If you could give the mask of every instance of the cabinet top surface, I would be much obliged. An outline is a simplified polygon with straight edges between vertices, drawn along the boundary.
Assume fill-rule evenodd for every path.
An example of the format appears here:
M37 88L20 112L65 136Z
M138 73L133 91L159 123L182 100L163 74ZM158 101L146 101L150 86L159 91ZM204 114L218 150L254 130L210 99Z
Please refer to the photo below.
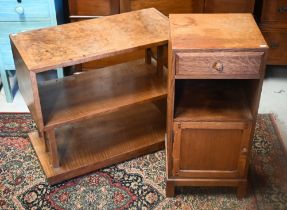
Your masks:
M170 14L170 37L172 45L172 49L176 50L199 49L247 49L268 48L268 47L252 15L250 14L236 13L231 13L227 14Z
M166 44L168 39L168 18L155 9L151 8L102 18L83 21L48 28L25 32L10 36L12 42L17 49L21 57L30 71L39 72L61 67L73 65L127 52L139 48L143 48Z

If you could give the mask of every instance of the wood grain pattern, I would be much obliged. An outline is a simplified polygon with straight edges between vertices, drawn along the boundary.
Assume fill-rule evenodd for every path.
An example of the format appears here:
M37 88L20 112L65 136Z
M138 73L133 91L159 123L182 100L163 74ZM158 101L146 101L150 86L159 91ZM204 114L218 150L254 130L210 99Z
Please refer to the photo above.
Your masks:
M166 91L165 76L158 77L155 64L147 65L144 60L138 60L133 62L121 64L80 74L81 75L72 76L59 80L49 81L44 84L40 85L40 94L43 113L45 125L45 129L67 123L77 121L115 110L129 105L141 103L167 97L166 96Z
M189 122L175 123L174 127L175 131L175 137L174 144L179 144L173 147L179 150L174 149L175 156L174 159L178 161L174 163L174 168L176 168L175 175L182 177L205 178L234 178L243 177L242 170L246 165L246 161L242 162L246 157L249 139L245 137L250 136L251 121L247 122L220 122L216 123L212 122ZM187 151L186 148L190 148Z
M176 76L187 75L195 79L198 78L220 78L222 79L227 78L232 79L236 78L241 79L247 78L251 79L255 79L260 77L260 71L259 73L262 58L264 54L263 52L223 52L201 53L191 53L186 52L182 53L176 53ZM222 70L216 69L216 64L222 65Z
M183 80L177 80L176 82L177 90L181 92L179 94L176 98L174 110L174 121L180 122L185 121L214 121L212 122L219 121L245 121L252 120L252 113L247 101L247 97L241 84L237 81L233 81L229 80L226 81L222 80L191 80L187 81Z
M164 146L165 120L158 109L152 104L147 104L126 108L120 111L77 124L64 126L56 131L56 135L61 166L55 169L50 165L48 155L45 151L44 141L38 137L36 132L29 134L30 139L49 182L53 184L93 171L97 169L142 155L151 152L161 149Z
M250 49L267 48L267 45L251 14L179 14L177 15L170 15L170 29L172 45L172 50L188 50L197 49L201 50L212 49L235 49L239 50ZM212 24L210 24L210 20L212 20ZM230 21L230 20L232 20L232 25Z
M151 8L143 10L95 19L72 23L46 29L37 30L30 32L25 32L12 37L11 40L13 41L30 71L39 72L55 68L68 66L103 58L127 52L138 49L142 49L156 46L166 44L168 37L168 19L156 10ZM129 24L125 24L128 20Z
M15 47L13 43L11 43L15 65L15 66L17 70L16 72L17 78L21 78L18 81L19 89L30 112L40 132L42 131L44 127L42 113L39 97L38 91L38 87L36 78L36 74L32 72L30 72L21 57L21 56L18 51Z

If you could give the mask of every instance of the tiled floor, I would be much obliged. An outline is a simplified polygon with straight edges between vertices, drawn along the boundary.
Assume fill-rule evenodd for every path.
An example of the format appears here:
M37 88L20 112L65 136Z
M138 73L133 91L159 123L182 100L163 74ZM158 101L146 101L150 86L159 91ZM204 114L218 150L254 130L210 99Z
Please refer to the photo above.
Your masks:
M287 148L287 66L283 67L269 67L267 70L266 76L264 81L260 104L259 113L275 113L277 122L282 136L284 140ZM4 94L3 89L1 89L0 100L0 112L28 112L27 106L26 106L20 93L17 91L15 98L13 103L6 103Z

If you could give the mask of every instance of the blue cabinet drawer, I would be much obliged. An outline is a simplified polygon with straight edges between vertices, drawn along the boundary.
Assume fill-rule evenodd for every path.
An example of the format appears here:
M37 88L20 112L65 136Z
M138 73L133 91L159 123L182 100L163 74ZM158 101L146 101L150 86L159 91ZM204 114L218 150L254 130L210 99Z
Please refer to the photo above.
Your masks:
M49 0L22 0L22 3L18 3L17 0L0 0L0 21L41 21L45 20L50 19L50 7Z
M30 30L42 28L51 26L51 22L47 21L49 22L0 22L0 44L3 43L10 43L9 38L9 34L14 33L16 33Z
M51 22L8 22L0 22L0 56L5 69L15 69L14 64L11 47L9 38L9 34L14 33L16 33L30 30L42 28L51 26Z

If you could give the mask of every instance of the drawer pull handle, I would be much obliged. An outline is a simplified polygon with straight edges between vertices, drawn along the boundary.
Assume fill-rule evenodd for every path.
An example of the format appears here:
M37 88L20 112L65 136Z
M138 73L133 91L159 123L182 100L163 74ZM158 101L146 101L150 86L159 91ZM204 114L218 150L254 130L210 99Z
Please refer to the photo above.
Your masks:
M279 8L278 7L278 12L281 13L287 12L287 6L283 6Z
M246 147L243 147L241 151L242 154L247 154L248 151Z
M18 13L20 15L24 14L24 8L20 6L17 6L15 9L16 13Z
M220 72L222 72L224 68L222 63L219 61L218 61L214 63L212 67L216 70Z
M275 49L279 47L280 46L276 43L271 43L270 46L271 49Z

